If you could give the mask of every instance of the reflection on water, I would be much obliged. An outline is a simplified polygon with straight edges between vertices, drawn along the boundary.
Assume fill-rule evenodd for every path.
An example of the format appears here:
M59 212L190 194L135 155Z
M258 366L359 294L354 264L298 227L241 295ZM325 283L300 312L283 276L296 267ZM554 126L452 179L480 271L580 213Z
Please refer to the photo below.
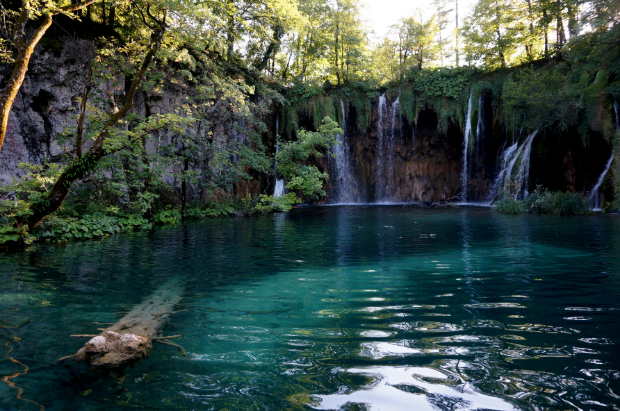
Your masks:
M371 410L395 411L412 409L419 410L463 410L486 409L508 411L516 409L512 404L499 398L478 393L473 386L465 381L450 379L442 373L430 368L414 367L383 367L356 368L345 371L349 373L366 375L374 379L370 384L357 391L350 393L340 393L329 395L317 396L318 404L313 408L325 410L338 409L349 403L365 404Z
M218 220L61 246L44 246L0 257L0 410L37 410L40 403L47 410L153 409L252 410L372 409L509 410L620 409L620 320L617 314L620 307L620 219L608 216L565 218L546 216L503 216L486 209L429 210L395 207L321 207L251 219ZM56 359L76 351L84 341L66 338L71 334L91 334L103 323L114 322L170 277L182 277L188 286L181 307L163 333L178 335L190 358L183 358L173 347L155 346L151 357L121 376L96 375L80 364L56 364Z

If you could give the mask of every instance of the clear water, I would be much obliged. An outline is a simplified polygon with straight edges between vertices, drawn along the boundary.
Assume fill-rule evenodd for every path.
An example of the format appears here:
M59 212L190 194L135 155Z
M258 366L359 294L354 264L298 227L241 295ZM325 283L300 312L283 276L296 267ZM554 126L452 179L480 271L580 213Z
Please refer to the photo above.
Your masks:
M403 207L320 207L249 219L216 220L59 246L40 246L27 251L0 256L0 410L98 410L309 410L313 409L380 410L433 409L553 410L620 409L620 219L616 216L560 217L531 215L505 216L483 208L425 210ZM173 276L183 276L188 286L183 304L164 333L178 335L190 358L184 358L172 347L156 344L151 357L121 376L100 375L72 362L56 364L56 358L74 353L84 341L67 335L96 332L97 322L111 322Z

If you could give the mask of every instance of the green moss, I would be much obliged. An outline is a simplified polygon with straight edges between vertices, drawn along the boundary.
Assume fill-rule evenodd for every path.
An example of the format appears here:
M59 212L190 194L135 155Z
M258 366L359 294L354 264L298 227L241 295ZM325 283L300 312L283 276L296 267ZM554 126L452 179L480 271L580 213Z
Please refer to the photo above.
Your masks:
M355 107L357 118L357 126L359 130L363 131L367 130L370 126L371 120L372 100L374 100L375 96L370 97L367 93L360 91L354 91L349 94L350 103Z

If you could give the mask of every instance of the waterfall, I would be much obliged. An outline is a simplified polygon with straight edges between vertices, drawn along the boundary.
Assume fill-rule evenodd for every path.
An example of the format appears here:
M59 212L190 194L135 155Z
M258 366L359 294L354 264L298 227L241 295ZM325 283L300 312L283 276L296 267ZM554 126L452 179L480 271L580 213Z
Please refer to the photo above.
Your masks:
M346 136L346 121L344 104L341 98L342 121L341 126L343 133L337 135L337 140L342 144L335 144L332 148L332 152L337 157L330 157L330 165L335 172L335 188L335 201L338 203L351 203L356 202L355 194L357 190L357 186L349 159L349 151Z
M484 94L482 92L479 98L478 113L478 117L476 131L476 155L478 158L480 147L481 137L484 133L484 120L483 116Z
M525 140L524 146L523 153L521 157L521 161L518 173L516 178L517 188L517 192L515 198L518 199L519 194L522 190L523 196L523 200L529 196L528 186L530 166L530 162L531 146L534 139L537 133L537 129Z
M468 165L468 146L469 136L471 133L471 102L473 89L472 89L469 96L468 103L468 108L466 117L466 121L464 137L463 146L463 167L461 177L461 200L464 204L467 199L467 185L468 175L467 171Z
M276 118L276 151L274 167L274 172L276 180L274 191L274 197L281 197L284 193L284 182L282 179L278 179L277 168L277 155L279 152L279 133L278 135L279 129L279 114Z
M612 94L613 98L613 105L615 114L616 124L616 129L619 130L620 130L620 119L619 114L620 108L615 96L615 94Z
M389 125L385 123L388 115L387 99L384 93L379 99L378 113L377 148L376 194L375 198L377 202L392 202L397 191L394 180L393 160L395 155L396 133L399 129L397 125L399 117L399 110L400 104L398 96L390 108L391 121ZM385 129L390 126L390 130Z
M597 182L591 191L589 197L589 201L593 211L601 211L601 201L600 196L599 189L603 182L607 173L609 170L613 161L614 155L614 150L612 150L611 155L608 160L604 169L599 178Z
M394 197L394 193L396 193L396 188L393 179L394 174L393 169L393 160L395 152L395 142L396 126L396 122L398 118L399 108L399 96L393 103L391 108L392 110L391 127L389 144L386 150L388 158L387 159L387 186L384 195L384 199L392 200Z
M376 193L375 197L377 201L384 201L386 196L386 188L384 183L387 178L387 170L385 169L386 157L386 151L389 151L389 146L386 150L386 138L384 128L384 120L387 115L387 102L385 94L382 94L379 99L378 112L378 125L377 136L378 140L377 145L377 158L376 181Z
M493 202L497 195L501 187L505 177L508 171L514 155L517 150L518 146L518 142L512 145L505 150L502 154L500 164L501 164L501 168L495 179L490 193L488 199L488 203L489 205Z
M501 169L494 181L491 192L488 198L488 204L492 203L502 188L510 190L511 188L513 170L518 160L521 158L520 166L514 181L517 185L517 192L514 194L516 199L523 189L523 199L529 195L527 185L529 178L529 171L531 147L533 141L539 130L536 130L528 136L522 145L518 146L518 141L504 151L501 158Z
M615 153L613 149L610 156L603 171L599 177L596 184L591 191L589 197L589 202L591 207L593 211L601 211L601 200L599 190L610 168L614 158ZM615 115L616 125L616 129L620 131L620 120L619 113L620 109L617 101L614 94L612 94L613 100L613 106Z

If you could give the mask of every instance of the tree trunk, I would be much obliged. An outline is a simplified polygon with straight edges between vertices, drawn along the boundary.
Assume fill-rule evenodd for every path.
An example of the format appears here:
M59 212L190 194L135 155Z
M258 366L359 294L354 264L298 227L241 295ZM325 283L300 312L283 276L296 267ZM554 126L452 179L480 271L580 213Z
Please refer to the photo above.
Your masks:
M146 192L151 193L152 171L150 167L150 162L147 155L146 142L147 144L147 135L145 135L142 140L142 159L143 165L147 171L146 179L144 183L144 188ZM147 92L142 91L145 110L145 119L151 118L152 114L152 108L150 104L149 96ZM147 214L148 217L152 217L153 213L153 210L151 206Z
M15 44L18 50L18 53L13 72L5 88L0 96L0 150L2 149L8 125L11 108L25 77L28 67L29 62L36 46L46 31L52 25L52 15L48 14L43 14L43 21L36 31L30 41L26 44L24 40L26 23L29 21L29 12L23 9L16 24L14 38L16 38Z
M57 361L72 359L76 362L85 362L96 368L108 370L119 371L140 361L149 356L153 341L160 341L170 337L157 337L168 320L175 313L174 308L181 300L185 286L178 280L171 280L159 288L148 298L134 308L116 323L105 329L100 329L101 333L97 335L73 335L77 337L93 337L80 348L76 354L62 358Z
M545 22L544 35L544 50L545 58L548 58L549 54L548 44L548 25L546 21L547 16L547 12L546 9L543 9L543 17Z
M82 156L84 123L86 114L86 109L88 97L92 88L92 75L93 77L92 60L89 64L88 71L87 83L84 88L81 98L80 107L80 115L78 120L76 140L76 146L75 150L76 154L76 158Z
M335 63L337 80L337 84L340 85L341 80L340 82L339 63L338 55L339 53L339 26L337 23L336 27L335 44Z
M47 13L41 16L42 22L28 41L26 41L26 26L30 19L30 4L29 0L23 0L20 14L15 23L14 30L12 34L12 41L18 52L14 68L5 88L0 95L0 152L2 149L8 125L11 108L25 77L31 57L36 46L52 23L52 18L54 14L69 13L84 8L98 0L87 0L78 4L72 4L60 8L53 14Z
M281 25L277 25L274 29L273 38L267 49L263 58L260 64L255 68L259 71L263 71L272 56L276 54L280 46L281 39L284 34L284 30Z
M456 25L455 38L455 59L456 65L458 68L459 64L459 30L458 9L458 0L455 0L455 6L456 16L455 21Z
M116 11L116 7L113 5L112 5L109 10L109 26L113 28L114 28L115 22Z
M227 31L227 61L231 61L232 57L233 57L235 33L234 34L235 26L234 5L232 0L228 0L228 3L231 9L228 10L229 16L228 14Z
M187 176L189 168L189 157L184 157L184 163L181 187L181 203L182 201L181 213L182 221L184 221L186 213L187 205Z

